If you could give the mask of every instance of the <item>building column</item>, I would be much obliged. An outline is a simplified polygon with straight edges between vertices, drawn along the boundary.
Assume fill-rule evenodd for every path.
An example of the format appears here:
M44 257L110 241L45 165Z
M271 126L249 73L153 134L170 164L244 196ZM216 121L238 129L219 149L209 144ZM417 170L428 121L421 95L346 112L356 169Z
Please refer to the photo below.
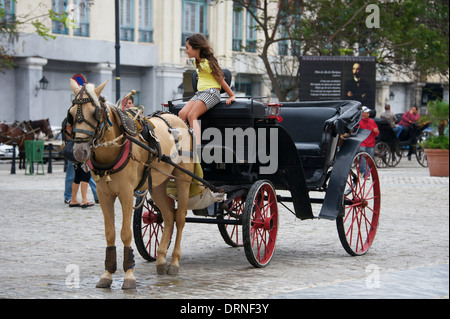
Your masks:
M258 95L265 97L267 97L264 99L260 101L264 102L268 102L267 103L273 100L271 89L272 85L271 81L268 75L267 74L263 74L261 78L262 80L259 85L259 90Z
M155 87L155 98L158 104L165 103L170 100L182 97L178 92L178 86L183 82L183 78L184 68L179 66L169 65L161 65L156 68Z
M115 69L115 64L105 63L99 63L86 67L89 71L89 75L87 77L87 81L97 86L108 80L108 82L101 94L106 97L108 101L115 102L115 96L113 88L114 88L113 73Z
M390 85L393 83L389 81L381 81L376 83L377 89L376 87L377 95L375 109L376 110L376 114L380 114L385 111L384 110L385 104L388 104L389 99Z
M47 64L48 60L46 59L35 57L27 57L29 58L18 59L17 62L18 68L16 71L16 77L15 82L16 90L15 95L16 93L15 119L19 121L28 120L35 120L42 119L47 112L44 112L43 107L42 92L40 92L39 82L43 75L43 67Z
M422 90L425 85L426 84L422 82L418 82L413 84L414 94L414 104L411 106L416 106L419 112L421 111L422 101Z
M443 101L445 101L449 102L449 83L442 83L443 93Z

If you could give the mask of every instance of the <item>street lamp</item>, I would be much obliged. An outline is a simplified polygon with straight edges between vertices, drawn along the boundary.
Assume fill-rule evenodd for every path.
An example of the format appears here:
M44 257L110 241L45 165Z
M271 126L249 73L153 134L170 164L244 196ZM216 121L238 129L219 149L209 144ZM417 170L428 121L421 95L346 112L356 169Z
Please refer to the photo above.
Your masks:
M39 85L36 85L35 90L35 96L37 96L39 91L42 90L46 90L48 87L49 82L44 76L38 81Z
M177 89L178 93L179 94L183 94L184 92L184 86L182 82L178 87Z
M43 76L39 82L39 85L40 89L45 90L48 88L49 81L44 77L46 76Z

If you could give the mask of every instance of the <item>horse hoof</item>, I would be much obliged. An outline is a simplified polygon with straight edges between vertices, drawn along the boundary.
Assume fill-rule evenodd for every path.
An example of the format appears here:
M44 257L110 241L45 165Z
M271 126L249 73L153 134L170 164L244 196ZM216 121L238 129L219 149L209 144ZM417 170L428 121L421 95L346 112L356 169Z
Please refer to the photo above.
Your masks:
M124 290L132 289L136 289L136 280L132 279L125 279L123 283L122 288Z
M163 275L167 273L168 269L168 268L167 264L164 264L156 266L158 276L159 275Z
M169 265L167 273L170 275L178 275L179 271L179 267L178 266L170 265Z
M110 288L112 283L112 279L106 278L101 278L98 283L97 282L96 288Z

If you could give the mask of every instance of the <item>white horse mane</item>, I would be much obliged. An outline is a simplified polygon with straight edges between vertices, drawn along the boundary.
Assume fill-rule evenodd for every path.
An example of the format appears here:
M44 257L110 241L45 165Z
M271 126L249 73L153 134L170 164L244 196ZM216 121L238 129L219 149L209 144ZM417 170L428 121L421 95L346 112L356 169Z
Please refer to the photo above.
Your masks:
M85 88L87 92L93 100L94 104L96 107L100 107L100 104L97 96L95 92L95 85L91 83L87 83L85 87Z

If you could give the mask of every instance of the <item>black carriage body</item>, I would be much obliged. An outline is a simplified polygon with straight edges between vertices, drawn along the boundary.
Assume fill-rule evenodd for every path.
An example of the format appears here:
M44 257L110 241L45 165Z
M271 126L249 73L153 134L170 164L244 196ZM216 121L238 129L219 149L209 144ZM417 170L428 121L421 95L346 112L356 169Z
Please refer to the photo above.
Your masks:
M379 179L374 162L367 153L356 154L361 143L369 134L368 130L357 129L361 116L361 103L353 101L342 101L281 103L281 116L267 117L269 107L253 99L239 99L228 107L223 101L201 116L202 139L201 160L204 175L203 179L189 172L194 177L212 190L227 194L227 198L221 202L193 212L196 217L186 217L186 222L203 223L216 223L225 242L234 247L243 246L248 262L258 268L267 266L273 255L278 229L278 202L293 202L294 213L298 219L313 219L312 203L323 204L320 213L317 217L336 221L340 241L347 252L352 255L363 255L372 244L378 224L380 205ZM136 210L134 220L136 245L142 256L148 260L154 260L159 242L159 234L164 224L160 213L147 194L142 207ZM176 115L185 104L173 105L169 103L169 110ZM312 191L326 192L324 198L309 198ZM289 191L291 196L276 195L275 190ZM366 227L359 227L362 222Z
M257 163L252 159L257 142L255 135L258 123L266 120L266 112L265 105L252 99L246 100L239 100L228 107L223 101L200 117L200 122L202 134L202 166L204 175L204 179L209 181L212 185L234 185L251 184L256 180L255 168ZM177 114L185 104L181 103L169 108L172 113Z
M380 130L380 134L376 138L376 142L383 142L388 144L392 151L399 147L409 147L415 145L418 141L422 133L428 128L430 124L426 123L421 125L414 123L409 127L404 127L399 137L397 137L393 129L390 125L388 121L384 119L374 118L374 120Z
M283 120L280 124L287 132L294 144L303 170L307 191L321 191L326 192L324 199L313 199L309 201L323 204L318 217L333 220L337 218L342 204L344 190L347 182L347 176L358 148L362 141L367 138L370 132L366 130L360 130L354 131L361 118L361 103L354 101L320 101L318 102L304 102L282 103L281 114ZM313 218L313 215L299 214L296 207L296 214L298 218ZM298 193L291 191L295 208L295 198ZM290 184L291 188L295 182Z
M202 135L207 140L202 140L202 165L204 172L204 179L214 185L251 185L257 180L263 179L270 180L277 189L290 191L292 196L289 200L293 202L296 216L301 219L314 219L309 195L309 191L327 191L319 218L335 219L338 214L346 181L346 177L359 145L369 135L362 130L345 139L339 148L338 143L341 134L351 133L353 127L357 125L361 117L360 103L355 101L295 102L281 102L281 123L274 119L266 119L266 105L252 99L238 100L228 107L223 101L207 112L200 118ZM185 104L181 103L170 108L171 112L177 114ZM332 173L332 168L338 160L340 169ZM271 154L275 148L277 154Z

